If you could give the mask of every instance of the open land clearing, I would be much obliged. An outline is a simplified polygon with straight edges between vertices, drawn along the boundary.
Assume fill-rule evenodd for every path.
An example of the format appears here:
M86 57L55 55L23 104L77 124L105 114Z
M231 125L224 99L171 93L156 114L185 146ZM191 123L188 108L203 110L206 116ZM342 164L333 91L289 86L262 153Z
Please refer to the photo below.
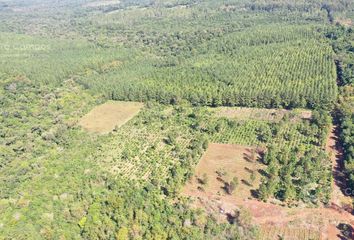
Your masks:
M90 2L85 5L87 7L101 7L106 6L115 5L120 3L120 0L105 0L101 1L98 1Z
M353 21L351 19L347 18L339 18L335 19L335 22L343 26L348 27L352 26L353 25Z
M222 199L225 198L232 200L239 200L250 197L251 197L252 190L258 189L260 178L261 177L258 171L265 167L256 161L256 152L252 153L252 148L248 148L240 145L228 144L218 144L214 143L209 145L209 146L196 168L195 173L196 178L191 180L186 186L183 192L188 195L197 196L201 193L203 195ZM236 193L231 196L225 193L224 186L236 176L238 178L239 182ZM208 177L208 183L203 186L199 182L205 173ZM253 173L256 179L251 180L251 175ZM203 188L204 191L199 190Z
M136 115L140 111L144 103L132 102L108 101L108 102L94 108L89 113L82 117L80 121L79 120L79 125L85 129L90 132L104 134L108 133L114 130L115 127L120 127Z
M260 120L265 121L278 122L282 120L285 116L289 116L290 119L298 120L299 119L311 119L312 113L310 110L298 109L293 110L277 109L266 109L258 108L236 107L218 107L212 110L218 116L223 117L240 120Z
M242 209L248 213L252 218L252 222L261 226L261 233L262 239L279 239L279 237L285 237L285 239L335 239L341 234L337 226L340 224L345 224L354 225L354 217L349 213L341 209L318 207L320 208L308 208L300 206L295 208L291 208L268 202L263 202L256 200L252 195L259 185L262 170L265 166L257 161L258 155L252 156L254 151L252 147L228 144L210 144L207 150L196 167L195 176L187 183L182 192L183 195L191 197L193 201L192 206L204 209L215 216L218 221L225 221L235 214L235 211ZM227 193L224 187L235 175L239 181L235 191L231 194ZM256 173L252 182L250 175L252 171ZM208 176L207 183L203 183L205 175ZM221 178L219 172L224 172Z

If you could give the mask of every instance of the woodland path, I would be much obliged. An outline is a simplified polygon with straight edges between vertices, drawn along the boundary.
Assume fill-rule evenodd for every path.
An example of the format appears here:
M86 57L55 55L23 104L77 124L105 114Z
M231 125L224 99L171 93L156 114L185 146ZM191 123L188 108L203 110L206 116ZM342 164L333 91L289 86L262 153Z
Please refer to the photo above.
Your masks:
M352 199L347 193L346 180L344 172L345 169L344 164L343 150L339 142L339 134L340 134L338 125L333 125L330 130L326 145L326 150L329 154L332 162L332 170L333 178L332 189L332 193L330 203L330 207L340 212L346 211L353 215L352 203ZM331 225L328 229L328 239L345 239L341 234L337 226ZM352 238L354 234L353 230L354 225L351 223L352 231Z

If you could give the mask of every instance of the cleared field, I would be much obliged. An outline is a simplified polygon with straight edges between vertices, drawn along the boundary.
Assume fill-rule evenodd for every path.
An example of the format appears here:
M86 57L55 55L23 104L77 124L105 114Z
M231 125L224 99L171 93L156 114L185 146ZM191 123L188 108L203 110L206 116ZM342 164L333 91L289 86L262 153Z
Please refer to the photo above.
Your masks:
M105 134L110 132L116 127L120 127L136 115L140 111L143 106L143 103L133 102L110 101L94 108L79 121L79 125L85 129L90 132Z
M195 171L195 176L192 180L188 182L183 191L183 193L189 196L212 196L217 198L242 199L252 197L252 192L258 188L261 175L259 174L259 170L264 169L263 165L257 162L258 156L252 148L239 145L227 144L218 144L214 143L210 145L198 164ZM227 185L234 177L238 177L238 183L236 189L232 194L228 194L226 190ZM201 184L201 179L206 175L208 176L208 180L206 184Z
M240 120L257 120L266 121L277 122L281 121L284 117L288 116L291 119L310 119L312 115L312 111L308 110L297 109L292 111L283 109L271 109L253 108L231 107L219 107L212 110L217 116Z
M353 26L353 22L352 19L346 18L338 18L334 20L336 21L335 22L338 24L342 25L346 27L350 27Z

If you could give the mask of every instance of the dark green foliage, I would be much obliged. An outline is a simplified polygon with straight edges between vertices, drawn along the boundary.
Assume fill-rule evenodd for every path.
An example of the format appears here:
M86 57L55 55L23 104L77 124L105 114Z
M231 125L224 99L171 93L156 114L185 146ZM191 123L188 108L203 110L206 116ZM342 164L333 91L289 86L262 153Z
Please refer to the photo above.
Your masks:
M261 161L267 165L262 183L258 191L260 199L265 200L273 197L289 203L294 203L300 200L309 203L317 204L320 203L328 203L331 191L331 165L329 157L324 150L319 147L312 146L307 148L303 143L299 142L294 146L286 144L280 147L273 143L268 146L267 150ZM331 123L328 113L324 111L314 112L311 125L301 124L299 130L308 137L311 138L311 134L317 140L315 145L324 146L328 135L328 129ZM283 135L286 141L289 136ZM276 133L281 135L281 132Z
M333 49L337 54L336 58L337 58L336 62L338 78L338 84L341 86L348 85L352 85L354 82L354 66L353 62L354 58L353 54L354 50L353 42L354 38L354 32L352 27L348 28L343 26L340 25L329 28L325 34L326 37L330 39Z
M344 113L344 111L341 120L341 138L344 150L346 164L345 165L349 180L348 182L351 189L354 189L354 116L353 112L349 113Z
M342 87L344 89L348 89L347 93L344 93L340 99L338 106L338 122L340 126L340 138L343 149L345 164L345 170L347 174L347 180L348 188L354 189L354 107L352 99L354 95L353 90L353 84Z
M267 200L271 196L290 203L300 200L305 202L317 204L320 203L328 203L330 197L331 187L331 172L330 161L326 153L318 149L316 150L305 151L304 153L300 153L294 150L286 152L284 152L285 149L281 152L275 148L269 148L264 157L267 163L266 176L259 189L259 197L264 200Z

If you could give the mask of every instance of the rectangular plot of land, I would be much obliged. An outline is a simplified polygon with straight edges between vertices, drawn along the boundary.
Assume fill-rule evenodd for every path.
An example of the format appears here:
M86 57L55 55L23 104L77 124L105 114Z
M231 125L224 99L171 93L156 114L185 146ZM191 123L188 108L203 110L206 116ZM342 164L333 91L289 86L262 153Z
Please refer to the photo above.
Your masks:
M120 0L105 0L101 1L96 1L90 2L85 5L87 7L101 7L105 6L116 5L120 3Z
M311 119L312 113L310 110L298 109L293 110L277 109L268 109L256 108L234 107L219 107L212 110L217 116L236 119L241 120L256 120L267 121L278 122L282 120L286 115L291 119Z
M104 134L108 133L114 130L115 127L119 127L126 123L138 113L143 106L143 103L135 102L127 102L113 101L109 101L92 109L89 113L82 117L80 121L79 120L79 125L85 129L90 132Z

